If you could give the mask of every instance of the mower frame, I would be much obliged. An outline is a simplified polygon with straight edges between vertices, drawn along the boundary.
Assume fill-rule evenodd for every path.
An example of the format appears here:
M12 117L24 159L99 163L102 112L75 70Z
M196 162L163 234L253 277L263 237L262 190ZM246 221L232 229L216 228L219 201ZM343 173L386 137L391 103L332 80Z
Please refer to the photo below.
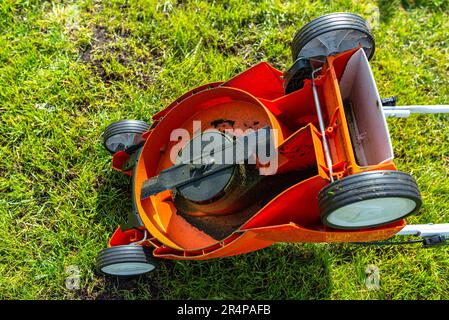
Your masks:
M328 186L352 176L372 172L385 172L398 171L393 161L393 150L385 117L407 117L414 113L449 113L449 105L429 106L405 106L383 105L368 61L375 49L373 39L362 18L349 14L338 14L336 25L332 25L333 15L325 16L305 26L294 39L294 67L284 74L264 61L227 81L206 84L189 91L152 117L154 123L140 135L145 144L131 151L124 149L113 153L112 168L132 177L133 209L127 223L117 228L109 242L109 247L141 246L153 248L152 255L157 258L184 260L203 260L241 254L264 248L278 242L330 242L341 243L370 242L388 239L394 236L443 237L449 236L449 224L430 224L408 225L401 219L371 227L346 230L333 228L323 223L317 195ZM265 125L277 130L275 146L279 156L277 174L287 174L294 169L314 172L290 185L264 203L260 208L255 209L237 223L230 218L236 227L222 237L214 237L191 224L177 213L175 202L176 185L145 195L141 188L150 182L158 182L157 178L174 165L166 154L173 146L168 137L172 129L183 128L198 115L211 125L232 102L234 115L241 121L252 120L258 130ZM313 34L313 24L321 26L316 36L327 30L341 36L340 28L350 28L352 22L356 31L369 37L364 43L371 55L366 57L366 48L359 45L343 52L334 52L338 46L318 64L313 58L301 56L301 48L305 47ZM260 175L272 174L259 164ZM138 251L134 253L142 259L147 253ZM350 94L357 105L347 104ZM317 45L307 52L316 52L321 48ZM195 212L194 216L205 216L205 212ZM416 209L422 204L420 197ZM415 189L414 179L410 188ZM226 221L226 215L221 215L222 220ZM103 253L102 261L108 260ZM143 124L133 124L140 128Z

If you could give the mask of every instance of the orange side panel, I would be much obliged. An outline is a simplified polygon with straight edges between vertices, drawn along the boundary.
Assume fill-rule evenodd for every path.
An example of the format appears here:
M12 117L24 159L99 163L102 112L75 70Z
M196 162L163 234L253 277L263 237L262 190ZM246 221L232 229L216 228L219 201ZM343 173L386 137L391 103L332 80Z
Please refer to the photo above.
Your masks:
M239 236L238 240L226 245L224 244L219 244L215 246L213 251L201 250L200 252L196 252L199 255L192 255L196 253L194 252L186 253L185 251L175 250L165 247L161 248L157 248L153 251L154 257L162 258L180 260L204 260L229 256L247 253L267 247L273 244L273 241L260 238L261 239L256 238L256 233L245 233L237 236Z
M405 221L403 220L378 228L349 232L330 229L320 230L313 230L304 228L293 223L268 227L255 228L247 231L249 233L255 234L255 238L276 242L302 242L306 243L319 242L365 242L382 240L390 238L402 229L405 225Z
M269 100L274 100L284 95L282 72L279 71L266 62L261 62L224 83L223 86L237 88L246 92L258 98Z
M112 168L120 172L122 172L128 175L128 176L132 176L132 169L125 171L124 171L121 169L128 159L129 159L130 155L123 151L118 151L120 152L115 153L112 158Z
M293 222L306 226L311 225L321 225L320 220L317 195L320 190L327 184L326 180L319 176L314 176L291 187L272 200L255 216L239 229L245 231L249 229L260 227L278 225Z
M118 227L111 238L109 242L109 247L121 245L127 245L133 242L139 241L143 239L144 237L144 232L141 230L135 229L131 229L124 231L122 231L120 227Z

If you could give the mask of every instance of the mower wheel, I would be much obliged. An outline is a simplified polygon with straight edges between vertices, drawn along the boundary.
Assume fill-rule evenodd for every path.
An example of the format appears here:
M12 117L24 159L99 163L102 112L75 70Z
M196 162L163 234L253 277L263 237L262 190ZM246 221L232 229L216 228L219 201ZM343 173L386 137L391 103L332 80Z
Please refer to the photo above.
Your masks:
M294 62L301 57L321 60L324 61L327 56L334 55L360 46L363 47L368 58L371 59L375 50L375 43L373 35L367 22L361 17L355 14L349 13L331 13L313 20L302 27L296 34L291 44L292 57Z
M422 202L420 193L417 184L413 177L406 173L400 171L388 170L379 170L360 173L348 176L332 183L322 189L318 195L318 199L322 222L328 226L339 229L357 229L370 228L383 225L400 220L418 211Z
M105 129L104 136L104 146L112 155L119 151L125 151L129 152L134 151L143 143L144 139L142 138L142 134L148 130L149 126L146 122L138 120L123 120L112 123Z
M291 67L288 71L284 73L284 86L285 94L288 94L300 89L304 86L304 79L311 79L313 69L311 63L308 59L298 59Z
M157 267L157 260L152 256L151 249L145 246L135 245L121 245L107 248L102 250L97 257L97 271L107 276L128 277L137 276L151 272Z

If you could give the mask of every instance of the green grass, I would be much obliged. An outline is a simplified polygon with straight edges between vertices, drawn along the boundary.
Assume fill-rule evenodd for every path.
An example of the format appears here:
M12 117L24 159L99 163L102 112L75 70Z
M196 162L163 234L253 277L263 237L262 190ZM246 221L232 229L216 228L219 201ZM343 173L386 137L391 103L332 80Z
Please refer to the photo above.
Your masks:
M400 104L436 104L449 102L449 0L331 1L144 1L79 1L49 2L4 0L0 2L0 299L116 299L226 298L307 299L449 299L449 247L427 250L420 247L358 247L351 245L311 244L279 244L247 255L208 261L167 261L155 273L131 282L107 281L93 273L96 253L105 246L114 228L124 220L131 204L127 177L110 169L110 156L101 144L101 133L109 123L126 117L150 121L152 115L191 88L209 82L225 80L264 59L284 71L290 63L289 43L297 29L310 20L328 12L347 11L358 13L374 22L377 47L372 66L382 96L398 95ZM449 117L433 115L388 120L399 168L415 176L421 188L424 204L420 215L408 219L411 223L449 222ZM373 263L380 268L381 286L376 292L365 288L365 268ZM66 267L77 264L81 272L81 290L70 291L65 288Z

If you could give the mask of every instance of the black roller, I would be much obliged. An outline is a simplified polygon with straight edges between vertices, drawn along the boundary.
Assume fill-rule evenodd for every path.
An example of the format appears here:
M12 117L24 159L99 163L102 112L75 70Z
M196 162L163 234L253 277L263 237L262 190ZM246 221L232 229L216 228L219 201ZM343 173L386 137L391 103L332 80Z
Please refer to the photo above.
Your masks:
M368 58L371 59L375 50L375 43L373 35L367 22L361 17L352 13L332 13L320 17L311 21L301 28L296 34L291 44L292 56L294 62L300 57L320 59L321 60L328 56L343 52L360 46L363 47Z
M121 277L129 277L141 275L153 271L157 265L157 260L152 256L151 249L148 247L137 245L122 245L120 246L116 246L104 249L100 252L97 258L97 271L105 275Z
M324 224L339 229L358 229L375 227L397 221L418 211L421 206L422 201L418 187L414 178L408 174L400 171L388 170L377 170L351 175L340 180L333 182L321 190L318 197L321 218Z
M126 151L132 149L134 150L137 146L143 142L142 135L145 132L149 129L149 125L146 122L138 120L123 120L112 123L105 129L104 136L104 145L107 150L112 154L113 154L119 151Z

